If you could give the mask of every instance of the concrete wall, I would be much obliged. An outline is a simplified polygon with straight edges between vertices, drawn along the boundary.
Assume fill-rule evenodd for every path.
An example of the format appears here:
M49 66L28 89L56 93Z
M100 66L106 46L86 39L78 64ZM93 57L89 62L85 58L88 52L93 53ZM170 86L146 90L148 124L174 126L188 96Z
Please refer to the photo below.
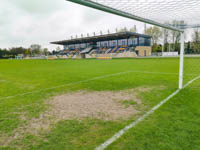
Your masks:
M88 54L85 54L85 58L87 59L92 58L102 57L106 57L121 58L135 58L137 56L135 52L126 52L122 53L116 53L102 54L90 54L92 55Z
M73 58L79 59L83 58L80 56L82 55L75 55L75 57Z
M163 52L163 54L161 55L166 56L178 56L179 55L178 52Z
M137 46L136 49L137 53L138 51L138 56L142 57L147 56L151 56L152 54L152 47L146 46Z
M106 54L97 54L96 57L112 57L112 54L110 53Z
M89 58L96 58L96 54L86 54L86 58L88 59Z
M136 58L136 53L134 52L126 52L122 53L119 53L115 56L112 57L116 58Z

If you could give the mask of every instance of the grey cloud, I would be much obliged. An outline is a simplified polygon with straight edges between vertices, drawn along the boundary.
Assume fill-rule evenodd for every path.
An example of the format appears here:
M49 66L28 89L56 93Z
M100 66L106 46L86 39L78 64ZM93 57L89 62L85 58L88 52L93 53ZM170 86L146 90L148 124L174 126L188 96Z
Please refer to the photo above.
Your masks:
M60 7L60 1L63 1L61 0L14 0L9 2L11 3L20 9L24 10L26 12L36 14L48 13L54 11Z
M3 48L3 47L22 46L29 47L31 44L36 43L40 44L44 47L49 47L52 51L57 45L50 45L49 42L54 41L66 39L70 37L71 35L75 36L76 34L80 36L82 32L85 36L87 33L98 32L101 30L107 31L107 29L111 29L115 30L116 27L132 26L135 22L130 20L99 11L68 2L64 0L6 0L1 0L0 11L0 47Z

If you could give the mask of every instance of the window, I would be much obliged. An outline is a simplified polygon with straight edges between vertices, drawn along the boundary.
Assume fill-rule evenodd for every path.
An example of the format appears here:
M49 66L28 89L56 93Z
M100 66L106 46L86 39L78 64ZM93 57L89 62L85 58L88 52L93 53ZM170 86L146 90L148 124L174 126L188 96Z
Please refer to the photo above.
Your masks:
M145 39L141 37L139 39L139 44L140 46L144 46L145 44Z
M132 39L128 39L128 46L132 46L133 44L133 40Z
M114 46L112 47L116 46L116 42L113 42L112 46Z

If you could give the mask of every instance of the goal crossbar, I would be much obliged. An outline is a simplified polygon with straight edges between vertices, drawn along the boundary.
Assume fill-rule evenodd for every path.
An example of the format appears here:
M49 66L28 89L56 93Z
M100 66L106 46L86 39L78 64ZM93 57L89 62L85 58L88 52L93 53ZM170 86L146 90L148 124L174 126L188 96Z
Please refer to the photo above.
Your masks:
M138 21L146 23L157 26L171 30L180 32L181 34L181 42L180 57L179 74L179 89L182 89L183 87L183 71L184 53L184 29L171 26L172 25L164 24L160 23L152 20L151 19L147 19L143 17L141 17L125 12L108 6L95 2L94 2L90 0L65 0L68 1L82 5L99 10L113 14L127 18Z
M124 12L120 10L115 9L108 6L106 6L102 4L97 3L89 0L65 0L68 1L82 5L92 8L106 12L120 16L131 19L142 22L157 26L171 30L177 31L180 32L185 32L182 29L178 28L168 25L163 24L152 20L141 17L125 12Z

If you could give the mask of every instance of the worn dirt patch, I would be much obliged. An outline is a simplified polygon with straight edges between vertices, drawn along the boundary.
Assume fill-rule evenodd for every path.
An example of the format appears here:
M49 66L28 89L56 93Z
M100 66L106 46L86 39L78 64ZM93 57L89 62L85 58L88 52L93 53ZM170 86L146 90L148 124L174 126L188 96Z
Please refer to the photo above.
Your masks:
M79 119L87 117L92 118L96 118L106 120L110 120L127 119L132 115L137 113L137 111L134 107L130 107L126 108L117 101L130 100L140 103L142 102L140 100L136 98L133 91L129 91L112 92L108 91L100 92L95 92L79 91L81 92L72 93L54 97L53 100L49 101L49 103L52 107L50 108L52 108L48 113L52 115L53 115L57 116L55 117L61 120L66 119Z
M127 107L121 102L126 101L132 101L139 105L142 104L141 100L137 98L135 90L126 90L122 91L115 92L109 91L96 92L82 91L64 94L59 96L56 96L48 100L46 104L50 106L50 109L44 113L37 119L32 119L29 123L27 130L33 134L37 134L41 130L48 130L51 124L53 124L61 120L67 120L76 119L80 120L86 118L92 118L106 120L114 120L112 121L120 120L129 119L130 117L139 113L139 110L137 110L136 106L131 105Z
M76 119L80 120L86 118L93 118L105 120L112 120L112 121L128 119L133 116L135 116L141 112L136 108L143 105L141 100L137 97L140 93L145 92L152 90L152 88L140 88L125 90L115 92L111 91L104 91L96 92L82 91L64 94L62 95L53 97L45 103L50 106L46 112L42 113L40 117L29 120L27 124L16 129L14 135L11 137L7 137L6 143L5 140L6 139L4 136L4 140L0 140L0 143L5 142L3 145L9 145L13 140L18 139L27 133L30 133L35 135L39 135L43 132L48 132L52 128L54 124L61 120L67 120ZM136 105L128 105L128 107L123 104L124 101L132 102ZM27 120L24 114L22 114L22 120Z
M111 91L94 91L96 92L82 91L64 94L59 96L56 96L47 101L46 104L50 106L50 109L42 114L41 114L40 118L34 119L30 121L27 129L32 133L36 134L40 130L47 130L50 126L50 125L55 123L61 120L67 120L76 119L80 120L86 118L92 118L106 120L114 120L112 121L129 119L132 116L137 115L140 111L136 107L143 105L141 100L137 98L137 95L142 92L146 92L152 90L152 88L135 88L137 89L124 90L115 92ZM131 101L136 103L136 105L128 105L128 107L123 104L124 101Z

